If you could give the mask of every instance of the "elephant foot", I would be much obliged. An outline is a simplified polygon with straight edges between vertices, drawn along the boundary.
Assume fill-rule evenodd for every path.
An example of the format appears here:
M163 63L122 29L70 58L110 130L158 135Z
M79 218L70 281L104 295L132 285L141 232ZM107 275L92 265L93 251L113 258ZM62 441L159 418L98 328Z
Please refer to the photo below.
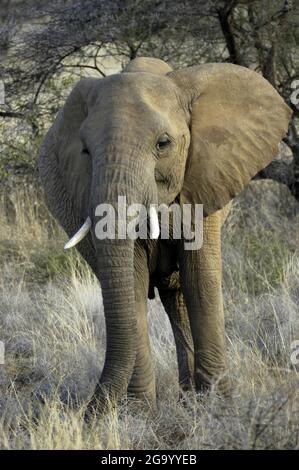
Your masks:
M191 392L195 392L195 388L194 381L188 378L184 381L179 383L179 403L184 403L186 396L187 395Z
M84 415L84 421L88 423L96 417L99 418L113 410L116 405L117 401L116 397L112 390L107 387L107 388L101 384L97 384L96 388L87 405Z
M128 396L129 402L135 409L135 407L142 412L156 413L157 409L156 393L155 389L146 390L146 391L134 390L130 388L128 391Z
M205 394L213 390L214 390L224 398L229 398L232 392L232 388L231 381L228 375L228 372L222 372L217 374L213 373L213 374L207 372L200 369L195 372L195 388L196 392L201 394Z
M86 408L84 415L84 421L88 424L95 418L99 418L101 417L112 409L113 407L112 403L103 403L103 400L100 400L97 396L93 396L89 402Z
M88 404L85 410L84 415L84 421L86 424L90 424L90 423L94 418L99 416L103 413L100 412L100 407L98 403L97 403L93 398Z
M194 385L194 381L190 373L185 379L179 381L180 392L188 392L194 390L195 386Z
M155 414L157 407L156 394L151 391L142 392L138 391L139 392L128 391L128 394L119 402L122 403L128 402L127 403L130 409L137 413ZM84 420L88 425L94 418L99 418L113 410L117 403L111 400L107 399L105 402L101 399L95 394L94 394L87 406L84 415Z

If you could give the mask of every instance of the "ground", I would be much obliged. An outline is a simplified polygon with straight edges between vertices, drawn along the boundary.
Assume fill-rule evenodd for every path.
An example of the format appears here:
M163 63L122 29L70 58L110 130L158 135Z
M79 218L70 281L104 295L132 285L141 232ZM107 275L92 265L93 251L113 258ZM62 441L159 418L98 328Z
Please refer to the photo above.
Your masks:
M137 412L134 404L123 403L101 420L96 419L87 426L82 419L86 401L101 371L104 355L104 323L100 287L94 277L75 252L62 252L66 237L56 225L44 206L41 195L32 187L17 191L9 197L3 197L0 212L0 340L5 343L5 364L0 366L0 449L244 449L299 448L299 375L291 360L292 342L299 339L299 261L297 252L299 237L299 207L286 187L266 180L253 182L236 200L223 231L223 284L230 371L235 386L231 400L223 400L213 391L207 396L187 395L178 403L177 370L174 343L169 323L159 300L149 301L149 318L151 342L156 368L159 410L155 415L150 416Z

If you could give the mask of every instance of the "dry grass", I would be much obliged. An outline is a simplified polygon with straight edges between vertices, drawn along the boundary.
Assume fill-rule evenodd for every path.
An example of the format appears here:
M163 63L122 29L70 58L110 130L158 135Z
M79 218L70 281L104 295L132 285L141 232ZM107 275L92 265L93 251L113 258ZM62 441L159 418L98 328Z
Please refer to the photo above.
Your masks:
M186 395L184 402L178 403L177 369L174 344L170 326L159 300L149 302L149 318L152 349L155 360L160 409L155 416L150 416L137 412L133 403L123 403L101 420L96 419L87 427L82 418L85 404L101 371L105 345L103 311L98 283L76 254L65 254L62 249L64 236L56 226L33 189L25 194L17 193L9 211L0 210L0 253L1 257L0 302L0 317L1 339L6 345L5 365L0 366L0 448L9 449L198 449L299 448L299 418L298 375L290 360L292 340L299 339L298 299L299 295L299 261L296 252L298 229L297 207L286 191L273 183L254 183L237 201L226 224L224 240L224 289L230 369L234 384L234 395L228 402L220 398L213 391L207 396Z

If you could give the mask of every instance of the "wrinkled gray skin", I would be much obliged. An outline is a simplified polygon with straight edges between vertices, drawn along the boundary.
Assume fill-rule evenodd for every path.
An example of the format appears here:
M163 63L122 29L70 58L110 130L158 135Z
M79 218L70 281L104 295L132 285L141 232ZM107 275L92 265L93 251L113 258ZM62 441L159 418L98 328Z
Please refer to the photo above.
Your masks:
M139 58L131 62L123 72L103 79L84 79L75 87L46 137L40 154L39 165L40 174L50 208L69 236L73 236L89 215L94 225L88 236L76 246L100 281L103 297L107 335L107 344L104 368L87 412L104 411L108 400L116 401L126 393L148 401L154 408L156 403L155 378L147 327L147 300L156 285L172 326L176 343L180 385L184 389L204 390L215 382L223 393L228 393L230 385L227 373L221 282L221 254L220 237L221 225L229 208L229 203L259 170L266 166L276 154L278 144L287 130L290 111L276 92L261 76L247 69L229 64L210 64L174 71L165 63L157 59ZM182 203L202 203L204 207L204 244L200 250L186 251L181 241L171 242L156 240L97 240L94 231L96 206L101 203L116 204L119 195L126 196L128 204L172 203L175 199ZM158 143L166 133L171 141L159 147Z

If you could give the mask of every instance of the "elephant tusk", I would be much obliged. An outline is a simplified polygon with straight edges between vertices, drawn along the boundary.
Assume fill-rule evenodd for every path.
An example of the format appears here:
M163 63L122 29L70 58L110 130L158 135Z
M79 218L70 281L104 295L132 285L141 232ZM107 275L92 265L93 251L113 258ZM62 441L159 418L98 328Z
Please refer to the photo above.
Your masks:
M153 239L158 239L160 232L158 216L157 211L155 206L150 206L149 210L150 224L150 238Z
M64 248L65 250L71 248L75 246L87 235L91 228L92 224L90 217L87 217L87 218L83 225L82 226L75 234L64 246Z

